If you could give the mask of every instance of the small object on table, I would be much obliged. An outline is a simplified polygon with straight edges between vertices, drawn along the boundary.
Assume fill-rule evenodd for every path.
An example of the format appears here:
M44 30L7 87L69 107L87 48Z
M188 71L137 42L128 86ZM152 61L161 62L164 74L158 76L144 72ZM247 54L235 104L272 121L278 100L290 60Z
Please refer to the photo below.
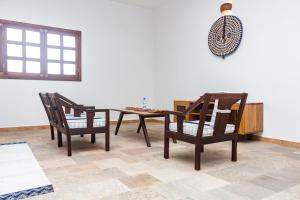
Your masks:
M148 147L152 147L151 146L149 138L148 133L145 122L146 117L147 118L152 118L165 117L164 111L160 110L150 109L145 109L137 107L127 107L124 109L111 109L114 111L120 112L119 118L115 132L115 135L117 135L123 119L124 115L134 114L139 116L139 124L137 132L138 134L142 128L143 130L143 131L146 143Z

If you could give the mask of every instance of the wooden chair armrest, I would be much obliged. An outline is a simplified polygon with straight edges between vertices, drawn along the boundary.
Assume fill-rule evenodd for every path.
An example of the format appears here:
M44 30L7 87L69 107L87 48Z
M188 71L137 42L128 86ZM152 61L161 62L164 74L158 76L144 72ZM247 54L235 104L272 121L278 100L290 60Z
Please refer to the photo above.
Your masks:
M83 109L94 109L95 110L96 109L95 106L83 106Z
M109 112L111 110L107 109L95 109L95 112Z
M110 123L110 110L108 109L94 109L94 107L90 108L88 108L84 110L87 114L87 127L92 128L93 126L93 122L95 115L95 113L100 112L105 112L106 127L109 127Z
M165 115L166 113L165 120L165 130L168 131L169 131L169 124L171 123L170 116L171 115L176 115L177 117L177 132L183 132L183 122L186 115L185 113L177 111L164 111Z

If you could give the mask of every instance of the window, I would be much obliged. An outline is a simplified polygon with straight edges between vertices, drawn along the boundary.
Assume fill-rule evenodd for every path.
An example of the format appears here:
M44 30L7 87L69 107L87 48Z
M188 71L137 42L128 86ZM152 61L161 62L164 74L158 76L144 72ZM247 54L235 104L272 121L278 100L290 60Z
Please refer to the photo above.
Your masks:
M44 80L81 81L81 32L77 31L50 27L4 20L0 20L0 79L19 79Z

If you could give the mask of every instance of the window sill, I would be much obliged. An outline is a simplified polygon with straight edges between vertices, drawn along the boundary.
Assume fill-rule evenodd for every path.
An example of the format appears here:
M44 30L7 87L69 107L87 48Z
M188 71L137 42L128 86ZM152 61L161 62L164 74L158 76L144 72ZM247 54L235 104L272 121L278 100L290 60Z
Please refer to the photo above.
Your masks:
M41 74L25 74L27 75L14 73L12 74L8 74L6 75L2 73L0 73L0 79L10 79L27 80L37 80L54 81L71 81L80 82L82 81L81 76L63 76L63 78L60 74L59 76L55 75L48 75L47 77L43 77L39 75Z

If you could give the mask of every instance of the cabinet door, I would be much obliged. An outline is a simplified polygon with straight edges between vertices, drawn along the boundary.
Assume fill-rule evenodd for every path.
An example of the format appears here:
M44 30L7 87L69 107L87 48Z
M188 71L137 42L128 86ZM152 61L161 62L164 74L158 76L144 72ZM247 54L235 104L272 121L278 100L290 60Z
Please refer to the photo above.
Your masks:
M248 134L255 133L263 131L263 104L248 104L250 105L246 105L244 112L242 121L243 121L243 129L244 134Z
M263 131L263 104L261 103L253 103L251 104L246 104L244 110L240 125L239 132L240 136L241 135L251 134ZM239 104L235 104L231 109L238 110ZM236 117L235 115L234 119Z

